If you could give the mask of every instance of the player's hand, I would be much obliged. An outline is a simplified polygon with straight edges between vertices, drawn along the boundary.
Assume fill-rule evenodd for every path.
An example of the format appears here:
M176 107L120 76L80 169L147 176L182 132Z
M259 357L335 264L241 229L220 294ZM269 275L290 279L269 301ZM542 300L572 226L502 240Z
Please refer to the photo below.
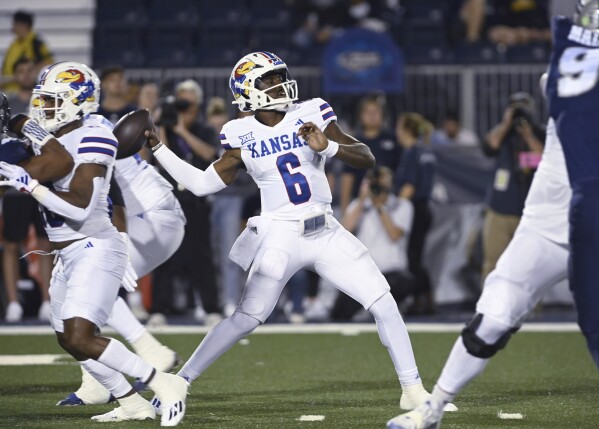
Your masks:
M328 138L324 134L315 124L311 122L307 122L300 127L298 132L298 136L303 138L307 142L311 149L316 152L320 152L324 150L328 145Z
M10 186L22 192L26 192L31 193L35 187L39 184L37 180L33 179L26 170L19 166L0 161L0 176L4 177L7 180L0 181L0 186Z
M146 142L149 147L153 147L159 144L161 141L158 135L156 128L154 126L153 130L144 132L147 139L147 142Z

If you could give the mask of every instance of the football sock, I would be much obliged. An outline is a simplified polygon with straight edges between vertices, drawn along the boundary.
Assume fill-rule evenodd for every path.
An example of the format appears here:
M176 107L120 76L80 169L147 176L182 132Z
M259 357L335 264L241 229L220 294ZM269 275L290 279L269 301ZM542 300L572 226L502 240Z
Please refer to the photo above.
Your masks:
M145 328L134 315L129 307L121 297L118 297L113 306L111 314L106 324L116 330L120 335L124 337L127 342L132 344L138 341L143 336L144 332L147 332Z
M407 329L398 309L395 301L390 293L386 293L368 309L375 318L380 339L384 346L387 347L402 386L406 386L423 383L419 375Z
M99 362L115 370L144 381L148 379L154 370L151 366L134 353L126 348L121 342L115 339L110 339L110 342L102 354L98 359Z
M82 367L107 389L116 398L120 398L128 393L133 389L129 383L121 373L110 368L97 361L90 359L81 362ZM85 401L85 397L80 399Z
M236 312L232 316L222 321L211 329L190 358L181 369L178 374L190 382L200 376L204 370L208 367L238 341L251 333L260 323L257 319L242 313Z

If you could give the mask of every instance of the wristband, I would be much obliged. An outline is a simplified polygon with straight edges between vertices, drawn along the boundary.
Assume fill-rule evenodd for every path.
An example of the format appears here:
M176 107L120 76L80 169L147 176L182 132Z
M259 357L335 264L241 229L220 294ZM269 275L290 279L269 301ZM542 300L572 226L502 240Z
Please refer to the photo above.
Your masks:
M44 145L51 139L55 137L47 131L36 122L32 119L28 119L25 123L22 129L21 128L21 133L28 138L31 142L40 146Z
M150 151L151 150L153 154L165 145L161 142L160 141L157 145L150 147Z
M317 153L328 158L332 157L336 155L339 149L339 145L336 141L329 140L328 143L327 147L323 150Z

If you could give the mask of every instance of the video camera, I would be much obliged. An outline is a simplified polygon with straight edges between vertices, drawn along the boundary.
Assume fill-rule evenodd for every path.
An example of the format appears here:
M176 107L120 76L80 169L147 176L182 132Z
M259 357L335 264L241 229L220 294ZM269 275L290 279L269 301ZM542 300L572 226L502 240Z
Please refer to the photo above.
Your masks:
M180 112L185 112L191 105L190 101L178 99L174 95L169 95L162 100L160 104L161 111L160 118L157 122L157 125L162 126L166 128L172 128L177 125L178 120L178 116Z

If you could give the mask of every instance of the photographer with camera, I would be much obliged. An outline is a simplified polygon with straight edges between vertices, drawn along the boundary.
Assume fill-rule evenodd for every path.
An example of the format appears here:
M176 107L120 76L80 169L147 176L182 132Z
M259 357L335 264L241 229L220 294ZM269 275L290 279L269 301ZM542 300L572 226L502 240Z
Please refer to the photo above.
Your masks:
M409 200L395 196L392 189L393 179L393 173L388 167L377 167L368 171L361 185L359 197L350 203L342 219L343 226L352 233L367 247L373 260L389 284L391 293L397 304L414 291L414 279L408 268L408 257L407 253L408 239L413 219L413 206ZM331 313L332 318L338 320L348 320L361 308L361 304L344 294L338 295Z
M483 284L486 277L495 267L497 261L511 240L522 216L525 201L543 150L545 138L545 131L542 125L534 119L535 110L534 101L531 94L520 92L511 95L501 123L496 126L487 134L483 146L483 150L487 156L493 156L497 158L493 182L488 197L488 203L483 230L483 249L484 257L482 277Z
M162 174L173 185L175 194L182 206L187 222L183 241L177 252L156 272L154 284L154 312L165 313L178 305L170 304L173 296L171 289L173 283L186 283L189 291L196 290L203 305L195 304L195 318L206 323L213 323L218 317L219 310L214 266L212 260L210 217L210 202L204 197L197 197L175 182L169 174ZM200 118L200 109L203 99L203 90L194 80L186 80L175 86L175 96L168 96L161 103L158 133L164 145L168 146L171 151L195 167L204 170L216 159L217 151L220 144L216 132Z

